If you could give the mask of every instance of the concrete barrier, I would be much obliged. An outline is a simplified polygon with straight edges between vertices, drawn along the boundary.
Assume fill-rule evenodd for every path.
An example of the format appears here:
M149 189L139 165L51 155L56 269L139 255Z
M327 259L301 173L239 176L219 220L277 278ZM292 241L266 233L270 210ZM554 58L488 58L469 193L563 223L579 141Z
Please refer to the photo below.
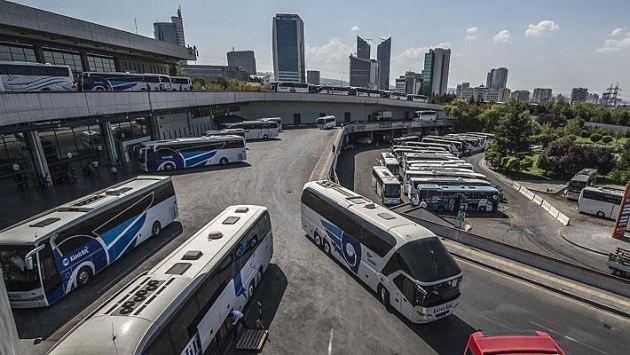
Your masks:
M532 192L528 190L525 194L525 195L529 200L533 200L533 199L536 195Z
M536 195L533 196L535 197L531 200L538 205L541 205L543 201L543 200L540 196Z
M530 191L525 187L523 186L522 185L518 191L525 196L527 196L527 193Z
M570 218L565 215L564 214L560 212L557 217L557 220L561 222L562 224L566 226L570 224Z
M560 213L555 207L551 206L548 212L551 216L557 219L559 213Z
M512 187L517 190L519 190L521 187L521 185L515 182L512 182Z
M547 201L543 200L541 206L545 211L549 212L549 209L552 207Z

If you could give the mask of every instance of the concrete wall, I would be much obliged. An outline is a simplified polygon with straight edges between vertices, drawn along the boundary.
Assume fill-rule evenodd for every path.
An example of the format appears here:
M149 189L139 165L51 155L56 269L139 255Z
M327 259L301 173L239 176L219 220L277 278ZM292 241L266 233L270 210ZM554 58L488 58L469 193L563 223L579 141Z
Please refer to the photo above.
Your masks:
M208 116L202 117L191 118L189 114L183 111L182 113L178 113L162 115L158 115L157 118L159 139L167 139L187 137L196 137L201 135L206 131L213 128L212 118Z

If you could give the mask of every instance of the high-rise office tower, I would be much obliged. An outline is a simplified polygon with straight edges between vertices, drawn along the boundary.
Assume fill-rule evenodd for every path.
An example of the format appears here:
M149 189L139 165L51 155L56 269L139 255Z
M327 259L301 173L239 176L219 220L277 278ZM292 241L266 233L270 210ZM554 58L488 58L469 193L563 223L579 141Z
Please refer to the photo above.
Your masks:
M371 51L371 47L369 43L361 37L357 36L357 58L366 60L370 60Z
M451 49L434 48L436 49L431 49L425 55L422 89L422 95L445 95L447 89Z
M250 74L256 74L256 64L255 59L254 52L250 50L240 51L236 51L227 52L227 58L228 66L238 67L242 68Z
M381 90L389 90L390 58L391 60L391 36L381 42L377 47L377 60L379 63L379 75L378 88Z
M552 90L551 88L534 88L531 101L539 104L548 103L553 101L553 97Z
M295 82L306 83L306 77L304 47L304 24L301 18L296 14L277 14L273 19L272 29L274 74L277 81Z
M186 46L184 32L182 15L181 14L181 7L179 7L177 11L177 16L171 16L171 22L154 22L154 38L158 40L166 42L184 47Z
M487 87L494 90L498 90L507 87L508 69L504 67L494 68L487 74L486 84L486 88Z
M573 104L581 102L586 102L588 97L588 89L586 88L573 88L571 92L571 104Z

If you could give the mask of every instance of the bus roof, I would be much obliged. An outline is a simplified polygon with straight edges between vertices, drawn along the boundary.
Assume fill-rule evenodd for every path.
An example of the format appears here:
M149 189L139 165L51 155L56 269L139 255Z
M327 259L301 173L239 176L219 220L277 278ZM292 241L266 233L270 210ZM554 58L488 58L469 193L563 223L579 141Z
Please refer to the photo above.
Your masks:
M585 187L584 187L583 191L592 191L610 194L619 196L623 196L625 190L619 189L596 186L587 186Z
M200 142L217 142L232 141L241 140L245 139L241 136L228 134L224 135L213 135L210 133L211 135L199 137L189 138L180 138L168 140L161 140L141 142L141 146L144 147L167 144L184 144Z
M168 310L176 307L198 287L197 277L203 274L210 274L218 265L222 258L222 253L230 250L235 247L239 239L231 237L247 228L247 223L260 217L268 209L260 206L241 205L229 207L204 226L165 259L145 274L139 276L101 306L58 342L51 354L103 354L107 353L132 354L151 340L144 337L153 328L157 328L168 321L169 314ZM121 312L123 303L133 300L139 290L148 291L143 300L133 303L131 312L126 313ZM115 342L112 336L112 332L116 332Z
M500 193L495 187L483 185L484 186L473 186L451 185L429 184L420 184L416 187L420 189L435 190L439 189L445 192L493 192Z
M410 182L424 182L424 184L435 184L454 183L458 183L464 186L493 186L490 182L486 180L475 178L447 175L437 175L435 176L414 176L410 177Z
M398 179L393 175L387 167L381 166L373 166L373 170L383 182L385 184L393 184L400 185L400 183Z
M310 189L321 194L326 194L327 198L339 206L350 211L356 215L368 221L375 226L395 237L397 242L397 247L407 242L419 239L435 237L435 234L424 227L409 220L387 209L356 193L330 181L326 180L320 181L312 181L305 184L303 189Z
M0 231L0 244L36 244L63 228L72 223L78 223L92 213L119 201L126 200L128 196L134 196L139 193L158 184L170 182L171 178L167 176L138 176L136 177L83 197L39 214Z

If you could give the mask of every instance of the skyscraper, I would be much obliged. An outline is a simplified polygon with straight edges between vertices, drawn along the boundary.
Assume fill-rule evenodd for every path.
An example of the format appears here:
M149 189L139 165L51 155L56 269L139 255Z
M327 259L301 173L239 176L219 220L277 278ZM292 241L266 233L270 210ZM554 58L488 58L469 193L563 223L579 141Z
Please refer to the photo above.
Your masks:
M532 102L539 103L539 104L551 102L553 101L553 98L552 89L548 88L534 88L532 96Z
M154 38L158 40L166 42L184 47L186 46L184 32L182 15L181 14L181 6L177 11L177 16L171 16L171 22L154 22Z
M370 59L362 59L357 57L353 55L350 55L349 60L350 82L350 86L368 88L370 83L371 71L372 67Z
M277 14L273 19L272 33L273 45L272 51L273 53L274 71L275 79L279 81L296 82L305 83L306 69L305 71L304 38L304 24L301 18L296 14Z
M487 74L486 84L486 88L487 87L493 90L498 90L507 87L508 69L504 67L494 68Z
M451 49L434 48L436 49L430 49L428 53L425 54L424 68L422 88L422 95L445 95L447 89Z
M228 66L240 67L244 69L250 74L256 74L256 64L255 59L254 52L250 50L244 51L235 51L227 52L227 56Z
M571 104L573 104L581 102L586 102L588 97L588 89L586 88L573 88L571 92Z
M365 40L357 35L357 58L366 60L370 60L371 48L370 44Z
M379 67L379 73L378 88L381 90L389 90L390 59L391 57L391 36L381 42L377 47L377 59Z

